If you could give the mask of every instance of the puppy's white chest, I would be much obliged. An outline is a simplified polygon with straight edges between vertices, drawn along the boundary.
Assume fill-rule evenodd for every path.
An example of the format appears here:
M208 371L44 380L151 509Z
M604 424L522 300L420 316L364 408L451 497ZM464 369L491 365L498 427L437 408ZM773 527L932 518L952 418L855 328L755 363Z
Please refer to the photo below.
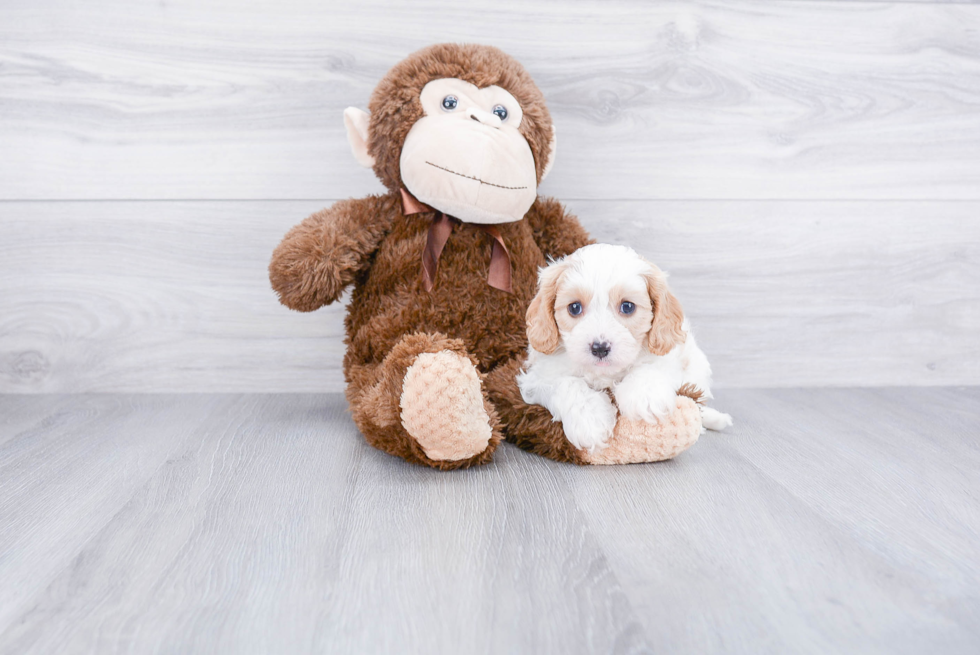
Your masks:
M598 391L603 391L613 388L625 375L625 371L611 376L602 374L593 369L585 371L580 375L592 389Z

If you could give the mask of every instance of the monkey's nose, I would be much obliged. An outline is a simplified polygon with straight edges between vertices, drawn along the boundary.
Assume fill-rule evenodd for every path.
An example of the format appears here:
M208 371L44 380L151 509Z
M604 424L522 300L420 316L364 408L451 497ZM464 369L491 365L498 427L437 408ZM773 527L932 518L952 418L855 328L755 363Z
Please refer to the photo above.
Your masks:
M499 117L492 113L474 107L467 110L467 115L473 120L490 127L499 128L502 123Z
M608 342L604 342L594 341L591 345L591 353L596 357L600 359L606 358L612 348Z

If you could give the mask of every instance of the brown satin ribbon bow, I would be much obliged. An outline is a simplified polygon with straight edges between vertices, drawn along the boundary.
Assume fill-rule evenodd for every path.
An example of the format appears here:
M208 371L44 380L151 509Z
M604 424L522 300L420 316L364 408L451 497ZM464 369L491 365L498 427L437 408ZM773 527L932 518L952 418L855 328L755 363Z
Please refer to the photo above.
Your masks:
M431 292L434 287L439 259L444 248L456 224L463 224L460 220L435 209L421 202L406 189L401 188L404 216L421 213L432 212L436 213L428 230L426 241L422 256L423 282L426 290ZM494 225L467 223L487 234L493 239L490 264L487 281L490 286L511 293L511 266L509 253L498 229Z

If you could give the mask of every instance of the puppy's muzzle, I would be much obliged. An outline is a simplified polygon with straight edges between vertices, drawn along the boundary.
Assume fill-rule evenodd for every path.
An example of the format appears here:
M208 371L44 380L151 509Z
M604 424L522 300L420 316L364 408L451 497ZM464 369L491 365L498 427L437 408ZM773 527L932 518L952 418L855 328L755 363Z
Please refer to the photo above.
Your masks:
M591 345L591 354L599 359L603 359L609 354L611 347L609 343L607 342L594 341Z

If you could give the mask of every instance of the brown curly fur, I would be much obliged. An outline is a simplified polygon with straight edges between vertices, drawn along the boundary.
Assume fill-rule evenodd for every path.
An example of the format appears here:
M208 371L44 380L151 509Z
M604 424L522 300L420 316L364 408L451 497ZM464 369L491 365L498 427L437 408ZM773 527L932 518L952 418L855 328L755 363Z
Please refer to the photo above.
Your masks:
M500 419L505 425L507 440L523 449L557 461L584 465L589 463L581 452L569 443L564 434L561 423L555 422L549 411L541 405L526 405L514 380L524 364L520 359L514 359L509 362L496 368L488 375L486 386L490 399L496 406Z
M369 154L375 158L374 171L389 190L395 191L402 187L399 163L402 147L409 130L424 113L419 97L424 85L435 79L458 78L481 88L496 85L508 90L520 103L523 117L519 130L529 144L535 159L538 183L546 167L552 133L552 122L542 94L526 70L515 60L497 48L483 45L437 44L413 53L390 70L374 90L369 103Z
M346 395L354 418L370 445L407 460L441 469L465 468L490 461L502 437L500 422L492 404L484 396L484 406L490 419L492 435L486 450L470 458L459 461L430 460L416 440L408 435L401 423L399 403L402 391L402 383L408 368L420 353L435 353L446 350L466 356L475 364L474 358L467 353L464 342L459 339L451 339L442 334L414 333L401 338L379 364L344 364L348 382Z
M406 134L423 113L418 97L423 86L433 79L456 77L482 87L499 84L520 101L524 116L520 128L533 153L538 182L547 166L553 126L542 95L522 66L498 49L487 46L443 44L423 49L396 65L379 84L370 100L369 152L375 159L374 171L390 191L385 195L342 201L307 218L288 232L274 253L269 267L270 281L283 304L298 311L311 311L337 300L349 285L355 286L345 321L347 351L344 360L346 393L353 419L371 445L408 461L442 469L463 468L490 461L503 436L524 449L555 460L580 464L596 463L566 440L561 427L544 407L525 404L515 381L526 354L525 312L536 291L538 269L550 258L559 258L593 242L578 222L556 200L538 197L521 221L497 226L510 251L513 293L505 293L486 284L492 244L489 235L467 224L457 225L441 255L435 288L429 294L422 286L421 255L433 214L402 215L399 160ZM402 425L400 406L404 377L421 353L454 352L472 361L481 379L484 406L492 431L485 451L459 461L432 460ZM679 391L698 402L701 393L693 388Z
M704 405L704 392L697 386L691 383L686 383L677 390L677 396L685 396L692 399L697 405Z
M421 253L432 214L402 215L399 196L392 194L345 201L311 216L287 234L270 263L270 279L283 304L300 311L311 311L336 300L351 280L355 285L345 322L347 351L344 360L348 402L355 422L372 445L406 460L446 469L488 462L501 437L501 418L507 437L523 448L563 461L581 462L545 408L524 404L514 379L526 353L525 310L536 291L537 273L548 257L561 257L591 242L583 227L554 200L538 198L522 221L498 226L511 254L513 294L486 285L492 242L484 232L466 224L456 227L441 256L436 286L430 294L422 288ZM469 357L484 378L485 402L495 433L486 452L459 462L429 460L397 420L404 373L419 353L449 350Z
M532 149L539 180L547 162L552 123L540 92L521 65L494 47L470 45L436 45L413 54L392 69L375 90L370 105L369 149L376 162L375 171L391 192L384 195L343 201L312 215L288 232L274 253L269 269L270 280L282 303L298 311L311 311L337 300L348 285L355 285L345 321L347 352L344 359L346 393L353 418L369 444L408 461L444 469L461 468L488 462L504 434L519 446L556 460L584 463L545 408L524 404L514 379L526 353L525 311L536 290L538 269L550 258L562 257L593 241L579 224L557 201L538 197L522 221L497 226L511 254L513 294L486 285L492 242L484 232L465 224L456 227L441 256L435 288L429 294L422 286L421 255L432 213L403 216L399 190L402 186L398 162L406 134L422 113L418 97L423 86L434 78L457 77L482 87L494 84L504 87L518 99L525 115L520 128ZM492 435L487 450L463 461L433 461L400 423L399 405L405 373L420 353L456 352L472 360L483 381L484 404L491 421Z

